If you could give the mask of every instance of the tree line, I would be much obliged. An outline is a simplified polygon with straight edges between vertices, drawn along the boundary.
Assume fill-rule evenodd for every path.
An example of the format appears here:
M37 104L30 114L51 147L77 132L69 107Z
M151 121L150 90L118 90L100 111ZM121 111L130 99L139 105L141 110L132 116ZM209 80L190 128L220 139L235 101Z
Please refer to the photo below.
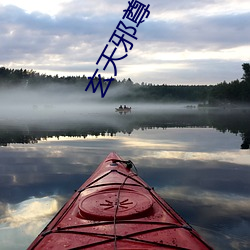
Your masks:
M171 85L165 84L159 85L155 85L151 83L135 83L129 78L121 81L115 79L112 83L106 96L109 100L126 101L126 100L133 101L165 102L176 101L180 101L201 102L207 105L214 106L231 103L250 103L250 64L247 63L242 64L243 74L242 78L228 82L224 81L215 85L194 85L190 86L184 85ZM85 89L89 82L88 77L84 75L80 76L64 76L60 77L57 75L54 76L45 74L41 74L33 70L19 69L11 69L3 67L0 67L0 87L13 87L34 88L54 84L52 83L63 84L74 87L73 86ZM112 89L118 91L109 91ZM98 82L98 78L96 78L96 82Z
M238 80L231 81L230 83L225 82L225 81L221 83L216 85L213 87L209 96L209 103L214 104L218 104L222 102L227 103L225 102L238 103L250 103L250 65L249 63L245 63L241 65L244 72L240 82L240 80L236 79Z

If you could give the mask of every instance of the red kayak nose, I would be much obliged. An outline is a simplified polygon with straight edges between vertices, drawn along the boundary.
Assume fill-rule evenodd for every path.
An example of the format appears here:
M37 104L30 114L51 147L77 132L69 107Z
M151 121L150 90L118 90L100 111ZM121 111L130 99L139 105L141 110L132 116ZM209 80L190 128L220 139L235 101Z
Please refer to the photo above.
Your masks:
M134 165L131 161L125 161L119 156L112 151L104 160L90 177L79 189L38 236L28 249L92 249L147 249L151 250L160 249L183 249L201 250L212 249L189 224L176 213L171 206L167 203L145 182L141 179L133 169Z

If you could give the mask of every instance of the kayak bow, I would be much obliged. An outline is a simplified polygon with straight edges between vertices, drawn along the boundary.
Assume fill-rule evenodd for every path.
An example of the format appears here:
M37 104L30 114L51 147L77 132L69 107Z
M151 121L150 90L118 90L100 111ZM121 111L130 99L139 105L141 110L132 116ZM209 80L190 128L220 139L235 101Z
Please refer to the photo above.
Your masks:
M93 174L74 194L71 198L38 236L27 250L36 249L119 249L127 250L138 249L190 249L194 250L203 249L212 249L187 222L177 214L169 204L168 204L131 169L135 166L131 161L125 161L115 153L110 153Z

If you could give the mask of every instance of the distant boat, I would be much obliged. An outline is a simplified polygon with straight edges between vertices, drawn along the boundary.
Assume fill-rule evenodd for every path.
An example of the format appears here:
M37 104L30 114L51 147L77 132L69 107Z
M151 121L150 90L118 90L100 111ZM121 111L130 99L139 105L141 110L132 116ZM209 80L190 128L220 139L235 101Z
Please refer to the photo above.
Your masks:
M115 111L118 112L122 112L126 113L131 112L131 109L133 108L129 107L122 108L118 107L120 108L115 108Z

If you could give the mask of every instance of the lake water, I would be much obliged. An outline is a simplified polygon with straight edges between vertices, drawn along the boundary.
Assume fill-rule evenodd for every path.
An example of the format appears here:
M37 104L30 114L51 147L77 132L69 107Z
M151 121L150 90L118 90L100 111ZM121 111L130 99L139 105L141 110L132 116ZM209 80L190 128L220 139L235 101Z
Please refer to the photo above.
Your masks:
M121 114L114 112L114 105L108 105L90 112L73 109L58 109L48 106L41 107L34 106L16 113L12 115L11 111L5 113L0 119L0 237L1 249L25 249L78 187L87 179L109 152L115 151L123 158L132 160L136 166L141 177L151 186L211 244L216 249L250 249L250 152L249 148L250 136L250 110L223 109L217 110L200 110L196 108L187 109L184 105L146 106L135 104L131 113Z

